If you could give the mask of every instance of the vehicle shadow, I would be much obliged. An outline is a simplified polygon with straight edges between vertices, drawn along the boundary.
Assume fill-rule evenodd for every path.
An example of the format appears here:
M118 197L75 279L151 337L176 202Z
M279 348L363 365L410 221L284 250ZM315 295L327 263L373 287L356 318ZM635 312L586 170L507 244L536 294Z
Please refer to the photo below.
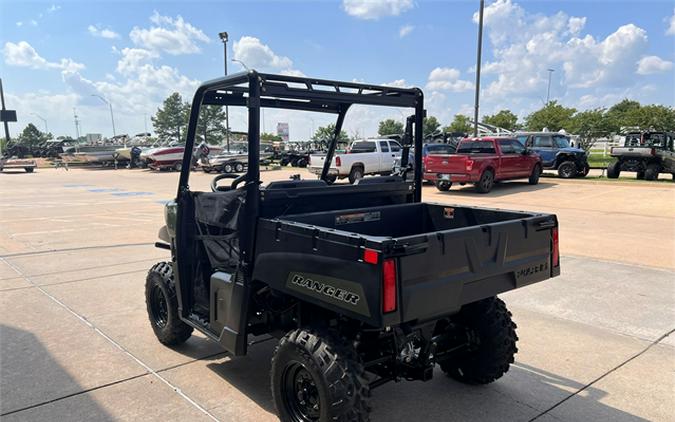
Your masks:
M585 384L523 363L516 363L501 380L486 386L468 386L450 379L437 367L434 372L434 379L428 382L415 381L411 382L390 383L373 390L371 402L373 409L371 416L373 421L407 421L417 420L438 421L465 420L495 421L529 421L559 403L586 386ZM206 365L215 373L266 411L275 414L271 393L269 377L272 356L276 339L250 347L248 356ZM621 422L647 420L599 402L608 392L591 386L575 397L572 416L563 416L563 420L609 420Z
M86 390L59 363L35 336L27 331L0 324L0 355L2 362L0 366L0 418L3 422L18 421L53 421L63 417L72 420L82 420L111 421L115 420L89 394L78 394Z
M542 180L536 185L531 185L526 181L507 181L496 183L490 192L485 194L477 192L472 184L468 184L463 186L453 184L453 185L449 191L445 192L436 191L437 193L445 195L475 195L485 197L499 197L517 193L543 190L551 188L557 185L556 181Z

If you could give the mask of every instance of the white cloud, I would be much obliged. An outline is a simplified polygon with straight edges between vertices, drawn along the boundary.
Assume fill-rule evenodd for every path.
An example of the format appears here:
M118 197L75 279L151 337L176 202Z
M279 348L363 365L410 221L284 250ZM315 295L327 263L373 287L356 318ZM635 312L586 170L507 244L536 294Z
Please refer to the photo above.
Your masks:
M159 57L157 53L147 50L135 48L123 48L120 53L122 56L118 62L116 68L117 72L123 75L129 75L137 72L140 67Z
M586 17L570 17L568 21L567 27L569 31L572 35L576 35L580 33L581 31L585 26L587 19Z
M16 24L17 27L19 27L23 26L23 22L21 21L17 21Z
M673 15L668 18L667 19L668 23L668 27L666 31L667 36L668 35L675 35L675 9L674 7L673 14Z
M148 29L144 28L134 27L129 35L133 43L145 49L155 51L163 51L172 55L189 54L201 52L200 43L207 43L211 40L205 35L203 31L186 22L180 15L175 18L164 16L155 11L149 20L156 25Z
M11 66L26 67L37 69L59 69L63 71L77 71L85 68L84 64L75 62L69 58L63 58L58 62L50 62L40 56L34 48L27 41L21 41L18 43L7 42L3 49L3 53L6 64Z
M391 16L397 16L410 9L414 6L413 0L343 0L343 8L347 14L361 19L376 20L382 17Z
M47 10L48 13L53 13L61 9L61 6L59 5L52 4Z
M415 27L412 25L403 25L399 30L399 37L402 38L406 37L408 35L413 31Z
M98 37L109 39L114 39L119 38L119 34L110 29L104 28L99 27L101 26L95 25L89 25L87 29L89 33L93 36Z
M657 56L646 56L638 61L638 66L637 73L643 75L665 72L671 70L673 67L673 62L662 59Z
M292 60L287 57L278 55L267 45L262 43L258 38L247 36L243 36L237 41L235 41L233 45L234 59L239 60L246 64L250 69L273 70L290 70L293 64Z
M407 88L411 86L406 82L406 80L405 79L400 79L392 81L383 84L381 85L387 86L401 88Z
M461 72L455 68L437 67L430 72L426 88L432 91L442 91L459 92L472 90L474 85L469 81L460 79Z

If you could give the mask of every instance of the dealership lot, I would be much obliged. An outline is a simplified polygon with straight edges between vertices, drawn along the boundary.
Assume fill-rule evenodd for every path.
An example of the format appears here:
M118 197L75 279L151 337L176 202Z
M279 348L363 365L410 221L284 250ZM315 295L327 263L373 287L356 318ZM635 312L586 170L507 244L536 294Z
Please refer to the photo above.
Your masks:
M175 195L178 174L133 170L50 169L31 174L16 173L0 174L0 358L0 414L3 420L164 420L168 419L275 420L268 377L275 340L259 337L246 358L230 359L219 347L196 334L185 344L173 350L158 344L146 316L143 291L145 272L155 262L168 259L168 252L152 247L163 218L162 205ZM388 384L373 391L373 420L483 420L487 421L670 420L675 413L672 395L675 390L675 235L675 185L671 182L608 182L543 178L537 187L520 182L499 183L489 195L476 194L470 187L454 187L443 194L431 186L424 188L424 201L557 213L560 221L563 276L503 295L519 327L519 350L516 363L505 377L493 385L472 388L450 381L438 370L432 382ZM194 172L191 184L194 189L206 189L212 176ZM264 180L285 179L302 169L264 172Z

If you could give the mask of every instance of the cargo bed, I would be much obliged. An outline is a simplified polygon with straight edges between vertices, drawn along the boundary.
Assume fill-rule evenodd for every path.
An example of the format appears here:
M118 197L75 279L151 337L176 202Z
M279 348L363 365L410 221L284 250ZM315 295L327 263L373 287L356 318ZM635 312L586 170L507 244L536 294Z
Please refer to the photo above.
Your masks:
M377 326L432 319L458 311L462 305L558 275L559 269L554 253L554 230L557 237L557 221L554 215L424 203L411 203L389 206L291 215L259 220L254 276L289 294L301 297L324 300L326 306ZM347 288L365 299L357 306L353 307L293 284L293 276L321 280L323 284ZM382 263L394 259L397 271L396 289L397 305L394 312L382 312ZM364 254L367 249L377 256L377 262L368 262Z

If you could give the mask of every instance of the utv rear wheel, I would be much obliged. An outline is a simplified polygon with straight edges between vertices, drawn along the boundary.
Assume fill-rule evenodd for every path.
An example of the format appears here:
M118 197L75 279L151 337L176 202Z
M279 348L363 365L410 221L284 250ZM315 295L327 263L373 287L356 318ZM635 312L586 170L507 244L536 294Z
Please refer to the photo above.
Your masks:
M437 189L440 191L444 192L447 191L451 188L452 184L451 182L445 181L437 181L435 184Z
M564 178L571 178L575 176L577 174L576 165L574 162L570 161L566 161L562 163L561 163L558 168L558 173L559 177Z
M507 309L503 301L494 297L465 305L453 319L457 323L467 328L470 334L470 344L467 351L453 359L441 362L440 367L449 376L458 381L468 384L488 384L500 378L509 370L510 364L514 362L514 356L517 351L516 343L518 339L516 333L516 326L511 318L511 314Z
M528 183L531 185L537 185L539 181L540 176L542 172L542 167L538 164L536 164L533 169L531 175L529 176Z
M475 185L476 190L480 193L489 193L492 188L494 184L494 175L493 171L488 169L483 172L479 181Z
M613 163L608 165L607 170L607 177L613 179L615 179L619 177L621 170L621 166L619 162L615 162Z
M647 165L645 172L644 177L645 180L652 181L657 179L659 174L659 165L654 163Z
M370 394L369 384L364 376L365 370L355 350L346 342L328 332L308 329L298 329L288 333L281 339L272 359L271 382L273 399L281 421L303 422L308 421L368 421L370 408L368 401Z
M147 276L145 293L147 309L150 321L154 332L160 342L166 345L176 345L184 343L192 334L193 328L181 321L178 312L178 306L171 264L164 262L160 262L152 267Z
M364 176L364 172L363 168L359 166L356 166L352 168L348 177L349 177L349 181L352 185L353 184L358 180L362 179Z

